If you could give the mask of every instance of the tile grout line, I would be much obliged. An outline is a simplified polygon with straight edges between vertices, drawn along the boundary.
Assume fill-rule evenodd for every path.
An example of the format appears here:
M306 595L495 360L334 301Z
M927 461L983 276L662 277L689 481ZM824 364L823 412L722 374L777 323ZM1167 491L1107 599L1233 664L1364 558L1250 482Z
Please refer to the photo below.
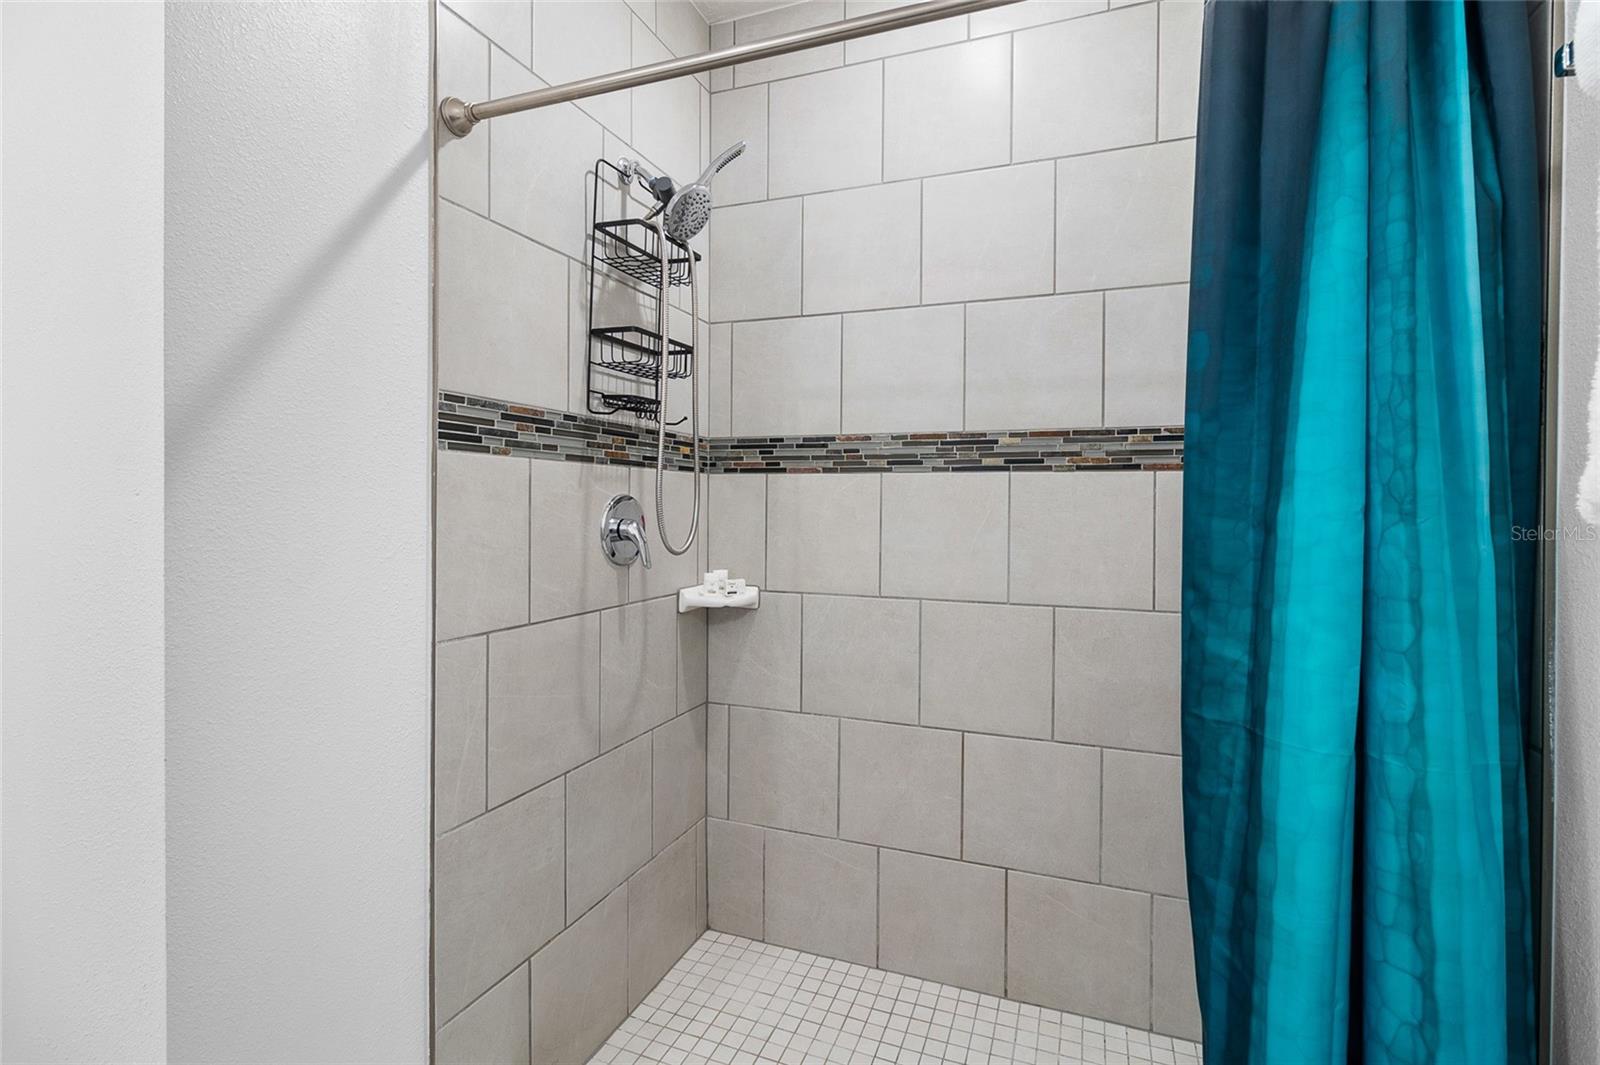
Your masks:
M1167 759L1180 759L1182 753L1141 747L1131 747L1069 739L1054 739L1050 736L1028 735L1012 732L989 732L967 726L956 726L821 713L767 706L745 702L736 702L727 704L716 704L758 713L796 716L814 719L829 719L839 722L857 722L903 728L917 728L944 733L960 733L972 736L1060 746L1093 751L1105 751ZM1028 607L1030 610L1047 608ZM730 817L723 820L738 820Z
M960 305L1010 303L1040 300L1055 296L1082 295L1097 295L1109 292L1123 292L1184 287L1190 284L1189 280L1166 281L1162 280L1129 284L1092 286L1079 289L1054 289L1050 291L1035 291L1004 295L993 295L902 304L889 303L852 307L836 307L790 314L761 314L725 319L707 319L708 324L722 324L790 321L796 319L822 318L843 314L866 314L894 311L904 311ZM445 200L452 205L471 212L453 201Z
M720 821L768 833L788 834L823 843L845 843L910 856L964 864L977 869L1001 871L1090 888L1102 888L1111 892L1149 896L1189 904L1187 896L1174 895L1141 887L1131 887L1115 883L1104 883L1097 879L1091 880L1014 865L1001 865L993 862L967 858L954 859L945 854L914 850L905 847L871 843L860 840L730 818L714 818Z
M1150 941L1149 949L1150 955L1148 998L1149 1014L1146 1019L1148 1028L1153 1029L1153 1022L1155 1006L1154 978L1155 964L1155 926L1156 922L1155 907L1155 896L1151 894L1149 915Z
M1104 854L1106 806L1105 799L1105 748L1101 747L1097 751L1099 770L1098 774L1099 796L1099 816L1097 820L1097 860L1096 883L1104 884Z
M1010 877L1011 873L1010 869L1002 869L1002 991L1009 996L1011 992L1010 981L1010 954L1009 947L1011 937L1009 919Z
M1157 508L1159 504L1159 485L1156 477L1152 471L1151 480L1151 493L1152 517L1151 530L1152 534L1151 557L1152 568L1151 573L1151 610L1154 611L1157 595L1157 586L1159 579L1159 554L1157 544L1157 540L1159 533L1159 518L1157 514Z

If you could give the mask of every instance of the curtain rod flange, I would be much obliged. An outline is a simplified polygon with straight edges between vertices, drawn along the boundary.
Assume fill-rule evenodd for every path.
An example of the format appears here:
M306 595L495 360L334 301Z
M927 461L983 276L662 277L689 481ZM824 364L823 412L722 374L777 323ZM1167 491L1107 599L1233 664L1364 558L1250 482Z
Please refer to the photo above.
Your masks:
M464 137L472 131L478 121L471 113L470 105L458 97L448 96L443 99L439 106L439 116L446 129L457 138Z

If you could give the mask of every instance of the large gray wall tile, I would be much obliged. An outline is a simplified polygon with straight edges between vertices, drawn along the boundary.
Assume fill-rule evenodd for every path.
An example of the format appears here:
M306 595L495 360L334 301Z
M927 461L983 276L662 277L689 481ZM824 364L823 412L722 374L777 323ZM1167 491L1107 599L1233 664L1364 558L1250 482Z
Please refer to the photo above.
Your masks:
M710 48L718 50L732 45L735 40L735 23L731 21L724 21L713 24L709 27L710 35ZM721 68L708 72L710 87L714 94L720 94L734 87L734 78L733 69Z
M595 527L610 497L629 491L629 473L625 468L584 463L531 461L531 494L529 542L530 566L530 620L539 621L617 605L626 601L631 570L613 566L599 548Z
M946 430L959 429L962 418L963 340L962 307L952 305L875 311L843 316L842 428L845 433Z
M1070 742L1177 754L1180 746L1180 624L1179 615L1123 611L1060 609L1055 614L1055 738Z
M445 831L486 810L486 689L487 679L486 640L479 638L438 644L435 651L434 732L434 831Z
M1138 609L1150 609L1153 601L1153 474L1145 472L1066 472L1030 476L1017 481L1011 502L1010 597L1012 602Z
M712 929L759 940L763 938L764 854L765 828L709 818L707 825L708 923Z
M1146 5L1018 32L1015 37L1014 108L1013 130L1015 159L1036 159L1079 154L1152 141L1157 134L1156 65L1157 23L1154 5Z
M1044 608L927 601L922 606L921 723L978 732L1047 738L1051 735L1052 618Z
M774 590L864 595L877 594L879 583L879 474L833 476L771 476L767 483L767 586Z
M685 834L636 873L628 884L628 1008L635 1008L704 930L697 902L696 850L693 833Z
M1194 141L1185 140L1062 159L1057 162L1057 292L1186 282L1188 278L1193 198Z
M1114 750L1104 751L1102 882L1167 895L1186 896L1180 760L1174 756Z
M1111 426L1174 426L1183 424L1185 385L1188 306L1188 285L1146 287L1105 292L1105 424Z
M498 1065L527 1065L530 1061L529 1038L529 986L527 965L519 965L515 970L441 1027L437 1033L433 1061L438 1065L481 1065L492 1062Z
M875 64L841 68L776 82L769 86L769 196L783 197L875 183L882 177L883 141L883 73Z
M593 179L594 161L604 150L604 133L601 126L575 104L562 104L526 112L527 119L505 125L489 138L489 214L495 221L575 259L584 258L590 213L586 200ZM490 56L491 93L496 98L542 88L545 84L502 53Z
M804 604L802 709L809 713L914 724L918 719L920 603L914 601L871 597L807 596Z
M697 174L702 166L701 88L698 78L675 78L633 89L631 143L640 154L668 173L676 175ZM631 62L635 66L661 62L673 58L673 54L641 20L633 19ZM681 177L680 182L692 181L687 177ZM669 5L663 2L659 7L666 9Z
M1196 1041L1202 1037L1201 1021L1196 990L1193 945L1188 904L1183 900L1154 897L1152 945L1153 970L1151 1027L1154 1031Z
M711 47L709 29L705 19L691 0L661 0L655 6L655 25L651 27L674 56L695 55L706 51ZM705 75L697 75L704 83Z
M714 208L709 234L711 263L727 264L713 273L709 291L709 311L713 322L799 314L801 309L801 200L791 199Z
M845 0L810 0L741 18L733 23L736 44L746 44L818 25L842 20L845 16ZM741 86L793 76L842 65L845 46L832 44L804 50L797 53L739 64L734 68L734 82Z
M620 884L651 857L652 849L651 738L641 737L573 771L565 780L567 803L567 919L574 920Z
M488 72L490 49L489 42L441 5L437 10L435 53L437 89L441 95L453 95L465 100L486 99L489 88ZM486 138L451 138L449 143L439 143L437 155L437 190L439 195L481 214L488 213L488 182L489 148Z
M973 13L970 17L972 38L1009 32L1105 11L1108 7L1107 0L1027 0L1023 2Z
M600 624L601 640L601 748L608 750L670 719L677 711L678 617L674 600L664 599L603 611Z
M1194 136L1196 132L1204 8L1202 3L1166 1L1160 4L1159 134L1162 140Z
M755 474L732 476L715 475L710 478L708 541L710 569L727 569L731 577L743 578L753 585L766 586L766 475Z
M1102 359L1102 299L1099 293L1044 297L971 304L966 310L965 427L972 430L1075 427L1101 425Z
M651 734L653 746L653 835L655 851L660 851L706 815L707 720L705 707L700 707L678 717L657 729Z
M708 868L707 819L701 819L692 830L694 856L692 861L694 866L696 878L695 918L699 932L708 929Z
M715 818L726 818L728 801L728 723L729 709L726 705L713 703L707 705L707 761L706 794L707 816Z
M879 967L996 995L1005 994L1005 872L1001 869L881 849L879 900Z
M840 394L841 324L837 315L736 322L732 324L732 432L736 435L782 435L831 434L840 431Z
M1176 611L1181 609L1182 601L1183 483L1183 472L1157 472L1156 476L1155 527L1155 606L1157 610Z
M1083 880L1096 880L1099 873L1101 753L1094 749L1049 742L970 735L965 740L963 857L968 860Z
M582 3L543 3L536 5L532 68L550 84L558 84L625 68L631 58L631 19L628 8L617 0L596 0ZM631 136L631 95L624 90L582 100L582 107L625 141Z
M437 457L435 538L436 638L442 640L528 622L528 536L529 464L527 460L456 452L440 452Z
M839 834L843 838L959 859L961 851L962 740L960 733L936 729L858 721L840 722L839 791Z
M444 201L437 208L437 253L438 263L436 339L440 387L561 409L568 395L567 314L567 258L523 236Z
M730 708L729 735L730 760L729 815L734 820L829 836L836 834L838 807L838 720L734 706Z
M716 178L716 200L724 204L734 204L767 199L768 171L768 90L765 84L716 94L712 97L711 114L712 151L720 151L722 147L740 140L746 141L747 148L737 161Z
M964 43L895 58L884 64L884 177L891 180L1003 165L1010 160L1011 42L1003 37L980 42Z
M883 478L883 535L882 591L883 595L1002 602L1006 599L1007 498L1011 476L994 475L894 475Z
M535 955L530 962L532 1062L585 1062L627 1016L628 890L620 886Z
M488 637L488 780L490 805L495 805L566 772L599 754L599 691L600 633L599 614L589 614L493 633Z
M708 645L707 612L702 610L678 615L677 708L680 713L701 705L707 701L708 672Z
M530 39L531 12L521 9L523 5L498 3L494 0L449 0L448 6L490 40L525 65L531 64Z
M723 322L706 326L708 357L705 364L706 377L704 387L708 410L705 431L714 436L732 435L732 323Z
M765 934L769 942L864 965L877 964L877 849L865 845L786 832L767 832L765 868Z
M877 58L928 49L944 44L961 41L966 38L966 16L954 16L917 26L868 36L845 42L846 63L854 64ZM847 0L845 7L846 18L854 18L904 5L905 0Z
M563 905L563 795L561 785L555 781L445 834L435 843L434 854L434 1005L437 1018L450 1018L560 931L565 923Z
M915 305L920 300L920 182L911 181L812 195L805 198L803 265L804 311L807 315Z
M1054 238L1055 176L1053 163L1044 161L927 179L924 183L923 240L923 299L928 302L991 299L1049 293L1054 289ZM990 47L994 42L975 42L975 47Z
M801 596L763 592L758 610L718 610L708 619L710 655L709 698L715 702L797 710L800 706Z
M1010 997L1144 1029L1150 1024L1150 897L1141 893L1014 872L1008 873L1007 936L1007 986Z

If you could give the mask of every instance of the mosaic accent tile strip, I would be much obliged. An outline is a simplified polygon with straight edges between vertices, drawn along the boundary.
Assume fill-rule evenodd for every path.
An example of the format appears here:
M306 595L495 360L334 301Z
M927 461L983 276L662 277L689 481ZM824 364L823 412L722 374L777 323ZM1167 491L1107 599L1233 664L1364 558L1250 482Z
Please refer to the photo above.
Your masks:
M1043 470L1181 470L1183 435L1182 427L1134 427L1061 429L859 434L787 437L721 437L711 440L716 472L941 472Z
M440 391L437 409L437 446L442 449L616 465L654 466L656 449L656 431L653 423L613 421L589 415L514 404L490 398ZM692 438L669 429L666 441L670 469L693 470ZM703 455L709 468L708 441L702 440Z
M698 940L591 1059L591 1065L944 1065L1199 1065L1200 1047L1193 1042L712 931Z
M964 472L1100 470L1182 470L1183 462L1182 426L1055 429L702 438L705 467L710 473L753 473ZM533 407L459 393L439 393L437 445L442 449L598 463L649 466L655 462L655 429L649 423L610 420L589 415ZM693 469L691 436L668 429L668 453L672 469Z

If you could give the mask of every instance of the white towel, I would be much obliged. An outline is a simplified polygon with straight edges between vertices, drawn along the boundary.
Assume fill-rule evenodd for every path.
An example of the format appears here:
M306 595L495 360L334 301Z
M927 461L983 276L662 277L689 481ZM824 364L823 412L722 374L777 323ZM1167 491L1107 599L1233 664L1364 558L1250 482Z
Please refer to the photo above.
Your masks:
M1600 100L1600 0L1581 0L1577 7L1574 37L1574 59L1577 70L1576 79L1581 90L1590 97ZM1597 361L1592 380L1588 425L1589 438L1587 463L1579 481L1577 507L1582 520L1600 526L1600 361Z

